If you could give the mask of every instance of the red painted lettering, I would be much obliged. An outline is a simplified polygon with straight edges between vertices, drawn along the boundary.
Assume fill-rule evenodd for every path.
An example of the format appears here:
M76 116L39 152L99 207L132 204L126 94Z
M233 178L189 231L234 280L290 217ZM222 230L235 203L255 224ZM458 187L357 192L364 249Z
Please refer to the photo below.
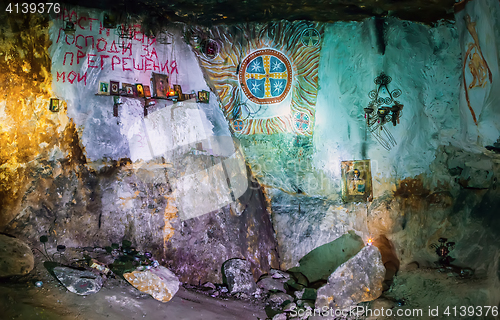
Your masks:
M147 44L149 46L153 45L156 41L156 38L148 38L147 41L148 41Z
M62 72L61 75L58 71L57 74L57 82L59 82L59 80L62 76L62 82L65 82L65 72Z
M107 31L106 32L106 36L109 36L110 34L110 30L107 28L103 28L103 26L102 22L100 22L99 33L101 35L103 30Z
M112 70L114 70L115 63L116 64L120 64L120 58L117 56L113 56L112 59L112 63L111 61L112 66Z
M90 31L92 31L92 27L93 21L98 21L98 19L94 18L88 18L90 21Z
M78 72L78 76L77 80L79 84L83 79L84 81L85 86L86 84L87 76L87 72L84 72L86 73L81 76L80 75Z
M92 63L96 63L96 61L95 60L91 60L91 57L96 57L96 55L94 54L88 54L88 67L91 68L97 68L99 67L91 64Z
M80 59L85 57L86 55L85 53L79 50L78 49L77 56L77 65L80 64Z
M143 45L142 48L145 53L146 54L141 54L141 57L148 57L150 55L149 48L147 45Z
M104 63L104 59L109 58L109 56L107 55L101 55L100 58L101 58L101 62L100 67L101 65L101 70L103 70Z
M115 41L113 41L111 45L109 50L107 51L110 53L121 53L118 50L117 46L116 45Z
M66 52L64 56L63 65L66 65L66 58L68 54L71 54L71 60L70 65L73 65L74 53L70 52Z
M141 60L141 66L139 69L139 65L136 65L135 59L133 59L133 63L134 69L139 70L143 70L144 68L144 62L141 58L140 62Z
M153 47L151 51L151 57L155 57L158 61L158 56L155 48Z
M170 67L170 74L173 74L174 73L174 69L178 75L179 73L177 67L176 61L175 60L171 62Z
M126 65L126 61L124 60L129 60L132 58L124 58L126 57L122 58L122 65L123 71L132 71L132 69L130 68L128 68L124 65Z
M86 21L87 18L85 17L81 17L79 18L77 23L79 27L83 30L85 30L85 28L81 25L81 21L84 20Z
M144 43L144 39L145 37L143 33L139 31L134 34L134 36L133 40L139 41L143 43ZM140 30L140 25L134 25L134 29L136 30Z
M163 73L165 69L167 74L169 73L168 61L167 59L164 65L161 65L160 63L161 69L161 70Z
M79 45L78 46L78 41L79 37L85 38L84 37L83 35L77 35L75 41L75 46L80 49L83 49L83 47Z
M74 44L75 40L75 36L74 35L70 35L73 39L72 38L72 43L69 43L68 40L68 34L66 34L65 38L65 42L69 45L70 45Z
M107 41L103 39L105 38L102 38L98 39L96 46L98 52L100 52L105 51L107 46ZM102 48L100 48L100 43L104 42L102 43L104 43L104 47Z
M129 56L132 56L132 43L128 43L126 47L122 49L122 54L123 56L128 49L129 52Z
M65 29L61 28L59 30L58 38L56 42L57 43L58 43L60 38L61 32L62 31Z
M145 58L145 66L144 71L154 70L151 68L149 68L153 66L147 63L153 63L154 65L154 61L148 58Z
M85 39L85 45L88 46L88 41L87 41L89 37L92 41L92 49L94 49L94 37L92 36L86 36Z
M72 71L68 74L67 79L72 85L73 83L77 77L77 76L76 72ZM72 77L72 78L69 77L73 76Z

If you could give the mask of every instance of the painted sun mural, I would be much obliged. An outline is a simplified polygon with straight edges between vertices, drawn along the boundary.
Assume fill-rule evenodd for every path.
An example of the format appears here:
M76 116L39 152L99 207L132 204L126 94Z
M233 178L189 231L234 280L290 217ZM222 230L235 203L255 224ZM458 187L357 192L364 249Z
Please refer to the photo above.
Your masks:
M252 101L256 103L269 104L281 102L288 93L290 89L292 80L292 68L287 58L278 51L271 49L258 50L253 52L244 59L239 72L239 79L241 87L245 95Z
M205 30L193 27L188 33L190 41L212 88L219 95L221 106L226 117L231 122L234 133L248 135L257 134L292 133L311 137L313 131L318 84L318 72L319 58L324 26L319 23L293 22L282 21L268 24L252 24L228 27L220 26ZM203 52L203 47L198 44L209 39L217 42L219 50L217 55L211 57Z

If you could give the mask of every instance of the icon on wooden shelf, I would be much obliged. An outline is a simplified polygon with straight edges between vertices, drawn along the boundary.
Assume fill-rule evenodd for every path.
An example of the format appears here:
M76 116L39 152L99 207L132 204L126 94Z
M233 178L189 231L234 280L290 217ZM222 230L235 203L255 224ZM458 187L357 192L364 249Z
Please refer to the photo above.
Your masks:
M58 112L59 110L59 99L55 98L51 98L50 101L49 110L53 112Z
M122 85L124 92L126 96L133 97L134 95L133 85L128 83L123 83Z
M152 73L153 84L153 88L154 96L160 98L168 98L169 96L169 87L168 76L164 74Z
M182 89L180 85L173 85L173 89L175 93L175 94L178 98L177 97L178 101L183 101L184 99L182 92Z
M119 87L119 82L115 81L110 81L110 95L119 95L120 92Z
M136 90L138 98L139 97L144 97L144 88L142 84L136 84L135 87L136 85Z
M204 103L209 103L209 92L204 90L200 91L198 91L197 100L197 102Z
M149 98L151 97L151 93L150 86L148 85L144 85L143 87L144 91L144 94L145 98Z
M98 94L103 95L109 95L109 83L105 82L99 82Z

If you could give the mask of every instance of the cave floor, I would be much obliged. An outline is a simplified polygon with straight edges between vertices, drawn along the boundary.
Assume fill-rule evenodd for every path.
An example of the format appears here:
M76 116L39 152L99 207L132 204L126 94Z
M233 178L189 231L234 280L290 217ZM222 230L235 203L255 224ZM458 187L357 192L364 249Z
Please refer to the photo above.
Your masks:
M0 319L72 320L129 319L176 320L187 319L191 320L202 319L206 320L217 319L225 320L244 319L266 319L264 305L257 302L241 300L226 300L214 298L204 294L188 290L181 286L172 300L166 303L159 302L147 294L142 293L121 279L108 279L102 289L97 293L86 296L82 296L69 292L40 265L38 265L29 275L0 282ZM39 280L43 281L42 288L36 287L34 283Z

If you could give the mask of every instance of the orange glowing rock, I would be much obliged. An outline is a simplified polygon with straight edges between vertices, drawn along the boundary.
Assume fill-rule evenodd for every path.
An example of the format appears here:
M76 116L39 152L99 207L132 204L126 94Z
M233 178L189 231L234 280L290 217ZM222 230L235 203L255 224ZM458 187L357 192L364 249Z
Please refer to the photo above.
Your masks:
M143 271L135 271L123 274L124 278L132 285L140 291L151 295L155 299L162 302L167 302L171 300L178 290L180 283L176 275L166 268L161 266L159 267Z

